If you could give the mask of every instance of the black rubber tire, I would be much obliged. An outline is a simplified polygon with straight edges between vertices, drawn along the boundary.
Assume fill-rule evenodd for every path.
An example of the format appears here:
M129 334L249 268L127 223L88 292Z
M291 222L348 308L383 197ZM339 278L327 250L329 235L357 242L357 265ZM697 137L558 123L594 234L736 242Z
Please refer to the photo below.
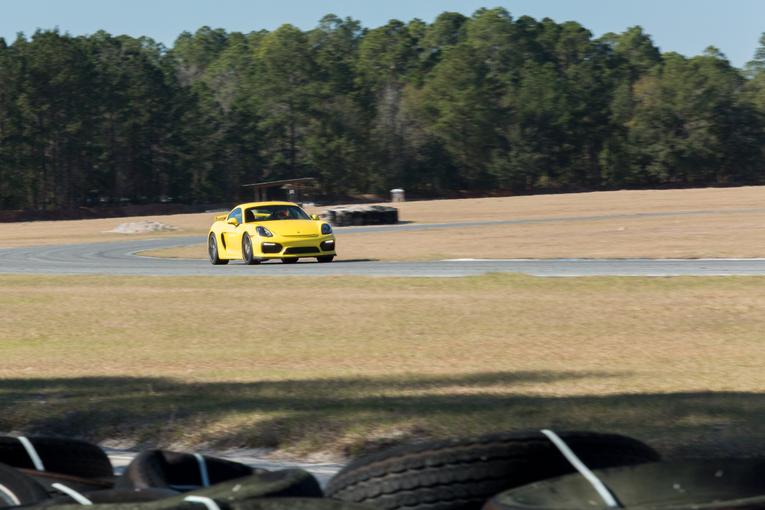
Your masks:
M138 503L158 500L176 496L180 493L169 489L153 488L146 489L113 489L92 491L82 494L95 504L122 503ZM54 506L70 504L77 504L70 496L64 495L58 495L43 504L46 506Z
M274 499L254 499L242 502L236 502L229 505L230 510L374 510L374 507L331 499L305 498L278 498Z
M44 487L31 478L11 467L4 464L0 464L0 507L36 504L47 500L49 497Z
M299 258L296 257L292 258L286 258L286 257L281 259L282 263L287 264L293 264L298 262Z
M260 260L254 257L253 246L249 234L245 233L242 240L242 258L245 264L250 265L255 265L260 264Z
M180 486L202 486L201 475L197 459L191 454L155 449L144 451L135 457L115 483L115 488L123 489L172 488ZM234 479L249 476L255 473L264 472L243 464L209 456L204 456L210 484L215 484Z
M765 459L707 459L694 461L672 462L659 462L640 465L597 470L592 471L604 484L622 508L660 508L664 510L679 510L696 508L711 509L726 509L737 508L760 509L765 508ZM586 479L577 473L539 482L506 491L493 497L484 508L488 510L525 510L593 508L606 506Z
M317 261L320 263L331 263L334 259L335 256L330 255L328 256L321 256L317 257Z
M219 483L209 487L189 492L176 496L139 504L103 505L104 509L110 508L116 510L199 510L202 506L186 502L185 498L192 496L209 498L215 500L223 510L229 510L232 505L245 504L253 500L263 500L260 498L315 498L320 501L323 495L318 482L315 477L306 471L298 469L287 469L283 470L257 473L250 476Z
M208 239L208 256L212 265L224 265L228 264L229 260L220 258L219 253L217 241L214 234L210 232Z
M228 503L267 497L280 497L323 498L323 493L317 480L313 475L302 469L286 469L274 471L267 471L254 474L248 477L233 480L190 492L186 494L211 498Z
M331 479L325 490L327 496L343 500L369 504L380 509L433 510L458 510L479 509L488 498L507 489L573 472L573 468L547 438L539 432L494 434L473 438L462 438L401 446L360 458L347 466ZM657 461L660 457L653 449L634 439L618 435L581 432L558 433L571 448L589 467L596 468L626 465Z
M113 468L108 457L100 447L83 441L76 440L45 437L30 437L29 439L37 452L45 468L45 472L53 475L58 474L89 479L108 479L113 478ZM27 452L17 438L4 436L0 438L0 461L13 467L28 470L35 470L35 467Z
M222 510L375 510L373 507L330 499L316 498L286 497L270 498L272 497L250 499L243 501L235 501L231 502L218 500L214 500ZM142 503L100 504L89 507L93 510L206 510L204 505L172 498L166 500ZM54 506L56 510L82 510L83 506L66 504Z

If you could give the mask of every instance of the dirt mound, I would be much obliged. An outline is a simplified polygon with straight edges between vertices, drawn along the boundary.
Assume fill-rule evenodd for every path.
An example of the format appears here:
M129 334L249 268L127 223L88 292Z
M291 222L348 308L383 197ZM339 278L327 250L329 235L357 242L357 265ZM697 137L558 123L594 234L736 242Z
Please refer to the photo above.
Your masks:
M179 227L154 221L140 221L138 222L134 222L122 223L113 229L105 232L110 233L135 234L143 233L160 232L175 231L179 230Z

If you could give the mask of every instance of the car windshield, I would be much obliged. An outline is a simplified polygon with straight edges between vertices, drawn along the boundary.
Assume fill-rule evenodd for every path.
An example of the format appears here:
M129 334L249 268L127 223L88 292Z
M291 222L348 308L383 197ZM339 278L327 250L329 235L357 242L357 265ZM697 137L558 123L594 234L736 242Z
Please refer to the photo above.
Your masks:
M267 206L261 206L250 208L245 211L245 218L246 222L253 222L279 220L309 220L310 218L302 209L296 206L286 205L269 205Z

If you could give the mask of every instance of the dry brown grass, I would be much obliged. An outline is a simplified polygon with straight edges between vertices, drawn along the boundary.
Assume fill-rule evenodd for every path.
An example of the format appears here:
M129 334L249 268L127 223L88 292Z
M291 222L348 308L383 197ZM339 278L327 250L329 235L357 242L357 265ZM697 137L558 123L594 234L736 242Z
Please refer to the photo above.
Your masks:
M651 212L676 212L680 211L756 209L764 207L765 186L716 189L625 191L497 198L406 202L398 204L401 220L421 223L529 219ZM24 246L82 242L96 242L130 238L204 234L209 227L213 215L208 213L197 214L71 221L15 223L0 224L0 247ZM177 233L155 233L141 236L103 233L125 221L155 220L180 227ZM734 215L722 215L714 227L717 231L735 227L741 218ZM687 218L690 229L705 228L710 217ZM615 228L639 220L626 220L604 225L604 229ZM756 224L763 216L752 213L744 216ZM572 224L561 223L555 232L568 230ZM319 212L319 209L310 208L310 212Z
M0 247L7 247L104 242L131 239L154 238L163 236L204 235L212 222L213 214L208 213L178 215L96 219L80 220L44 221L9 223L0 223ZM141 234L120 234L107 232L123 222L155 221L179 227L178 231Z
M543 279L506 274L461 279L261 278L0 277L0 345L4 346L0 375L0 430L42 431L75 434L97 439L123 437L146 442L272 446L299 452L322 450L341 452L397 437L457 434L543 425L618 430L650 439L676 452L692 443L708 453L721 446L719 439L744 434L765 444L760 421L765 415L765 380L762 376L765 287L763 278L611 278Z
M648 190L601 192L474 199L407 202L393 205L400 208L401 219L429 223L447 221L475 221L501 219L517 219L639 213L644 212L672 212L694 210L729 210L765 207L765 186L755 187L690 189L686 190Z

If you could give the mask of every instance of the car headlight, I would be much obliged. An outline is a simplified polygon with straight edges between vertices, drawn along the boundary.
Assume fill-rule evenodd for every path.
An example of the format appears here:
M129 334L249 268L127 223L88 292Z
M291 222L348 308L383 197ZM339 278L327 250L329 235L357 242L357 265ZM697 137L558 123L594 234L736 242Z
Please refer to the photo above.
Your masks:
M256 228L256 232L259 236L264 237L273 237L273 234L266 228L262 226L257 226Z
M321 226L321 234L323 235L327 235L332 233L332 229L331 225L327 224L328 223L323 223Z

